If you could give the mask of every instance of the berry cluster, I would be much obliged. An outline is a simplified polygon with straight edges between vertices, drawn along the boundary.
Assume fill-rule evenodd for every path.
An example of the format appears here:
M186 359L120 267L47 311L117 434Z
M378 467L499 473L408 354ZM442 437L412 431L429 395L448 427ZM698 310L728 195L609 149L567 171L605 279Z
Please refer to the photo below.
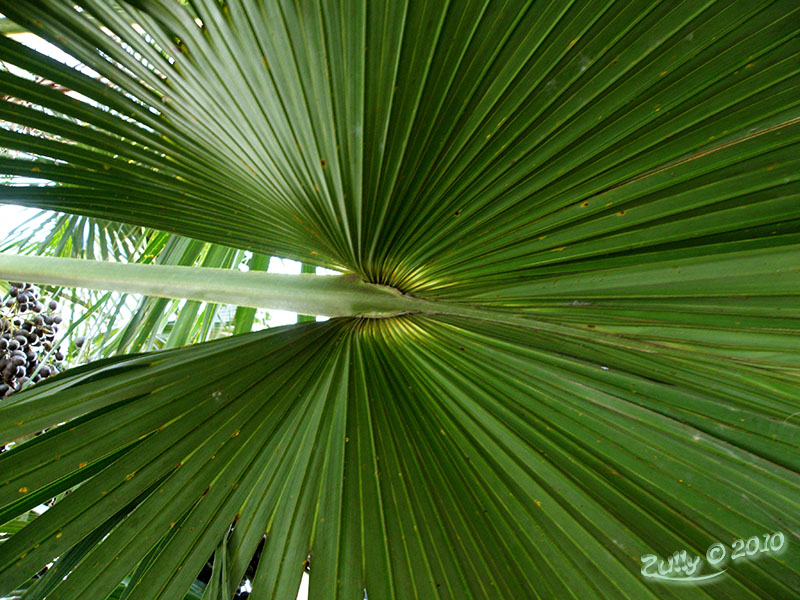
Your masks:
M58 309L58 305L53 299L44 304L40 299L39 289L28 283L11 283L9 296L0 310L0 399L5 398L18 391L29 381L35 383L58 372L65 355L58 349L52 353L55 335L62 318L53 312ZM49 353L49 359L44 362Z

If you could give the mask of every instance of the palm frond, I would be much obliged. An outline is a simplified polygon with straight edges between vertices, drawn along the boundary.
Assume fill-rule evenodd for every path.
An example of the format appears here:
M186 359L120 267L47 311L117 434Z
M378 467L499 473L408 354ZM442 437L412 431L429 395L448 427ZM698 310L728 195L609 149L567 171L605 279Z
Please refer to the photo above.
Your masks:
M3 252L71 258L94 259L132 264L155 264L237 269L247 262L253 262L244 252L150 229L86 217L41 211L14 229L4 241ZM98 341L81 353L81 360L143 349L178 347L191 342L200 342L221 335L229 334L239 328L238 333L250 331L253 326L263 326L268 314L257 320L236 320L230 306L220 313L219 306L202 302L183 303L145 297L138 300L127 294L109 294L96 291L47 286L46 290L51 296L92 314L78 333ZM231 294L231 302L236 305L236 295ZM69 356L73 363L79 357ZM259 265L264 259L255 259Z
M108 594L147 555L149 567L135 582L131 598L173 598L187 587L225 537L227 581L237 585L265 531L267 536L254 584L253 598L288 597L296 590L307 554L312 558L311 594L333 598L363 595L403 596L410 588L427 597L521 597L533 590L543 598L584 591L589 596L644 598L659 596L638 574L637 555L646 546L664 554L679 546L701 554L712 541L734 539L744 531L797 530L796 498L800 487L796 449L800 426L787 420L789 403L762 397L737 406L735 390L675 384L667 373L671 361L654 356L647 377L630 372L631 353L621 352L619 361L600 344L564 344L563 337L527 328L440 318L407 317L379 323L338 320L241 336L181 350L114 360L76 370L0 408L0 429L5 437L24 436L64 421L68 423L2 455L2 514L11 514L65 487L85 483L3 545L0 587L14 584L113 518L126 525L103 531L83 553L68 578L55 583L56 597ZM740 598L787 594L798 574L795 549L779 561L769 558L735 571L715 589ZM169 536L155 557L148 553L162 536ZM599 367L594 360L600 350L609 366ZM710 597L699 587L690 597Z
M205 242L352 272L366 282L391 286L422 306L416 313L379 319L342 318L238 336L181 349L101 360L64 374L0 406L0 441L20 440L0 458L0 523L79 483L76 490L0 546L0 591L22 584L43 565L80 547L68 578L53 577L51 598L104 597L126 580L129 599L181 598L213 554L211 596L229 599L263 540L250 599L292 598L309 563L311 598L791 598L800 587L800 443L798 354L800 213L797 151L800 143L800 6L793 2L395 2L385 3L206 1L44 1L31 4L0 2L0 11L68 52L100 75L95 79L1 37L2 60L82 95L86 102L10 72L0 72L0 119L48 133L45 137L4 130L1 142L22 155L0 158L1 173L47 180L51 185L0 188L3 201L158 229ZM702 557L710 544L780 531L790 542L783 554L729 562L713 585L673 588L642 576L641 555L685 550ZM139 334L164 312L142 305L140 329L122 335L124 348L149 349ZM169 334L182 339L189 326L178 323Z

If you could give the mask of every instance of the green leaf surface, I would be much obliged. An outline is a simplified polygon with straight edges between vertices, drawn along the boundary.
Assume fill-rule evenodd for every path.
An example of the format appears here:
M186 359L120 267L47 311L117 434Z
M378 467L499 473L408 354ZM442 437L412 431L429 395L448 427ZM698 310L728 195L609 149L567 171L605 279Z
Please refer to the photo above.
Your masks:
M126 581L129 600L182 598L214 554L206 597L231 598L263 539L250 599L294 599L306 564L310 564L311 599L627 598L792 599L800 588L800 337L800 27L800 4L786 0L668 2L558 1L373 2L208 0L166 1L43 0L35 3L0 2L0 12L68 52L100 77L65 66L9 38L0 38L1 59L35 76L1 71L1 174L46 179L52 184L0 186L1 201L70 213L74 232L93 218L184 235L175 262L232 261L230 255L200 252L206 243L338 269L351 281L389 286L413 313L376 319L337 318L163 351L96 361L14 396L0 405L0 443L19 442L0 456L0 511L22 513L41 497L81 485L0 545L0 594L22 585L55 556L76 557L68 577L53 582L47 599L105 598ZM703 557L709 545L781 531L787 549L703 569L703 575L727 569L707 585L670 585L642 576L642 555L685 551ZM217 308L190 305L190 316L166 328L159 300L147 300L124 337L126 349L153 350L155 331L175 343L205 339ZM233 318L235 333L244 333L253 314L242 310ZM63 235L63 253L81 244Z
M51 406L52 421L68 420L38 439L4 454L0 492L7 503L35 492L50 480L42 468L86 474L86 482L2 545L1 585L13 586L41 564L68 550L127 505L124 521L83 555L71 575L56 584L48 599L109 594L134 566L149 555L148 567L133 583L130 598L171 598L186 590L215 548L231 558L215 567L215 580L235 587L263 534L267 537L254 585L253 597L292 597L308 554L312 560L311 594L348 598L361 592L448 598L566 594L639 598L663 597L638 575L637 557L651 551L668 554L674 546L702 554L711 542L776 530L797 531L799 425L787 419L791 408L765 394L750 397L761 409L735 408L735 394L689 381L677 384L659 371L670 362L653 356L647 378L632 373L625 360L637 360L635 351L606 356L604 368L592 361L599 345L590 340L553 350L558 337L514 326L479 326L459 318L405 317L369 323L345 320L278 329L180 350L115 361L89 380L66 374L0 408L0 424L6 436L21 437L48 423L16 421L26 403ZM751 564L734 563L712 593L701 587L680 593L700 598L719 593L756 598L767 588L780 598L799 580L796 543L778 560L766 555ZM82 470L109 455L113 461L96 474ZM227 550L216 547L235 521ZM163 536L170 536L155 556L149 554Z

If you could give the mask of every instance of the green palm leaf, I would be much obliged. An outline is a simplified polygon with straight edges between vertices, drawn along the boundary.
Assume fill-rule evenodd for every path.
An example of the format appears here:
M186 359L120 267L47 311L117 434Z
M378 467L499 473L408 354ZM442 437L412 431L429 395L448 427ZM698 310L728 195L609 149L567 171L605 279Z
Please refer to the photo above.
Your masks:
M60 257L110 260L125 263L158 264L236 269L241 265L244 253L234 249L149 229L74 215L55 214L42 210L13 230L5 241L1 251ZM227 330L234 330L238 333L249 332L255 323L255 310L249 317L221 314L218 305L193 302L186 303L146 297L141 299L132 311L131 297L126 294L103 294L90 290L80 291L55 288L51 291L56 298L64 298L89 309L94 316L84 333L101 336L88 355L94 357L147 349L181 346L191 342L204 341ZM257 255L249 260L249 268L266 271L269 257Z
M5 130L2 144L26 154L0 160L4 174L50 179L55 185L1 188L4 201L175 232L194 239L340 269L400 291L410 313L371 319L353 315L160 352L97 361L12 398L0 407L0 441L23 440L0 458L0 523L77 484L81 485L0 546L0 592L18 587L57 555L75 561L68 578L50 577L48 598L106 597L124 580L128 599L182 597L213 553L215 566L205 597L230 598L263 540L251 598L294 598L306 561L311 561L311 598L793 598L800 587L800 421L797 417L800 221L797 149L800 136L798 6L791 2L340 2L158 1L0 4L3 14L60 46L101 75L96 80L0 37L2 59L92 99L83 103L12 73L0 72L0 83L12 101L0 103L0 118L49 133L45 138ZM641 576L642 555L680 550L703 556L709 544L781 531L789 543L783 554L729 562L709 586L671 587Z

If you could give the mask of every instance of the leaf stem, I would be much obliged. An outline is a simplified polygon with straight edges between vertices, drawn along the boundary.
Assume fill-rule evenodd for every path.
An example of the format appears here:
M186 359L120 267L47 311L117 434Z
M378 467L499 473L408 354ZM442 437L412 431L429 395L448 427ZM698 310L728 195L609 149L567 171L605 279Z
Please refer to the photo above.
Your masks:
M365 283L355 275L331 276L319 276L312 274L292 275L210 268L107 262L68 258L29 256L0 253L0 279L132 293L168 298L181 298L216 303L286 310L308 315L384 317L419 310L418 303L415 299L404 296L392 288Z

